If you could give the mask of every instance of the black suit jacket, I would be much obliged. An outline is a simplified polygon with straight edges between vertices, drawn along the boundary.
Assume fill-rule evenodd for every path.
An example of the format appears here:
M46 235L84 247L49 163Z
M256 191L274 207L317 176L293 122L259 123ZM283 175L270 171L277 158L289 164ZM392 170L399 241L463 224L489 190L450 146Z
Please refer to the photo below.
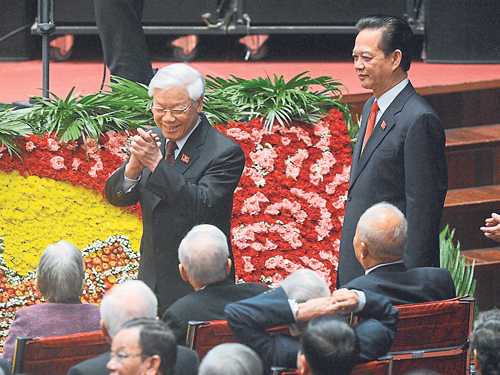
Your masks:
M162 319L174 330L179 344L184 346L186 343L187 329L189 321L225 320L224 310L227 304L233 302L252 297L269 290L267 285L252 282L236 284L230 279L226 279L222 281L208 285L203 289L191 293L183 297L177 301L166 310Z
M409 82L390 105L377 123L361 155L361 151L367 122L374 97L368 100L363 109L360 133L353 154L349 185L339 253L338 278L337 288L342 286L351 280L364 274L364 269L356 259L352 243L360 216L372 205L385 201L398 207L405 215L408 222L408 240L405 247L403 260L408 268L423 267L439 267L439 229L447 188L447 167L445 155L445 135L441 122L431 107L415 90Z
M262 360L265 373L270 374L271 366L295 368L297 361L297 355L300 348L300 341L298 337L293 337L280 334L276 335L269 335L265 329L295 323L295 319L290 307L287 296L281 287L274 290L249 299L233 303L226 306L226 312L228 323L238 342L246 345L255 350ZM396 331L398 319L398 310L392 306L387 298L365 290L366 304L363 310L357 314L363 321L355 325L354 329L360 341L360 352L358 362L368 362L387 354L392 344Z
M183 281L178 270L178 247L181 240L193 226L203 223L213 224L225 232L230 247L230 222L233 204L233 194L241 176L245 161L244 152L237 143L211 126L204 115L200 114L201 122L189 137L172 166L162 159L153 173L148 168L143 171L140 182L129 192L123 192L124 171L126 163L107 180L105 187L105 194L110 203L117 206L129 206L140 202L143 216L143 232L140 249L141 257L138 277L157 293L161 313L176 300L193 291L191 285ZM158 128L152 129L160 138L162 152L164 152L165 138ZM234 265L232 273L234 279Z
M97 357L86 360L74 366L68 371L67 375L109 375L110 373L106 366L110 359L110 352L106 352ZM182 346L177 346L177 358L173 375L198 375L199 359L197 352Z
M445 268L427 267L416 268L408 270L403 263L398 263L381 266L373 270L368 274L357 278L347 283L344 287L351 289L369 290L387 297L393 305L427 302L449 299L456 297L456 293L454 283L449 270Z

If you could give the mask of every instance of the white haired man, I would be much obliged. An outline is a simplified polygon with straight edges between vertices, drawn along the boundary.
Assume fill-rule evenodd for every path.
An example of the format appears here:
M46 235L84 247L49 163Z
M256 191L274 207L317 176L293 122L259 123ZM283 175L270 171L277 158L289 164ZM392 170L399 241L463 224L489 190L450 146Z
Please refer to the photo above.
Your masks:
M356 257L365 270L365 274L347 283L345 287L372 291L387 296L393 305L427 302L448 299L456 297L456 292L453 280L447 268L427 267L419 267L408 270L403 261L403 254L407 236L407 222L402 212L396 206L383 202L371 207L362 215L358 223L356 232L353 242Z
M202 113L205 84L204 78L199 72L185 64L172 64L161 69L153 78L149 86L149 94L153 97L152 110L157 127L147 131L139 129L130 147L131 157L106 181L105 194L110 203L117 206L129 206L140 202L143 218L143 233L140 250L141 258L138 278L146 283L158 296L160 315L176 300L193 291L191 285L183 281L178 272L177 250L180 242L186 233L195 225L207 222L218 227L230 238L230 222L233 204L233 195L242 173L245 161L244 152L238 144L212 127ZM230 276L234 279L234 265Z
M151 290L144 282L137 280L130 280L115 286L104 296L100 307L101 321L101 328L104 336L110 344L118 333L124 324L135 319L145 318L146 319L156 319L157 315L157 298ZM111 371L105 367L110 360L110 351L103 354L80 363L69 370L68 375L109 375ZM174 368L174 375L197 375L199 360L197 354L193 351L184 347L177 346L177 358Z
M252 297L270 289L265 285L251 282L235 284L234 280L229 277L232 262L229 256L229 251L226 237L220 229L210 224L201 224L192 228L181 242L179 249L179 271L183 280L190 283L195 291L181 298L168 308L162 318L175 332L179 344L185 344L186 340L188 321L225 320L224 308L229 303Z

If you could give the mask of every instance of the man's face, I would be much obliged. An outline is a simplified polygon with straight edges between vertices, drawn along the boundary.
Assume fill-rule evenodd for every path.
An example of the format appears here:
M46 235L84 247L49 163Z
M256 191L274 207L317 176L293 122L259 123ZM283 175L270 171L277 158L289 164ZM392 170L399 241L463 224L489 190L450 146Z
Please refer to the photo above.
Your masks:
M377 99L384 93L394 86L398 82L394 82L393 72L398 67L394 63L394 52L390 55L386 57L379 46L382 33L382 29L364 29L357 35L353 52L354 66L362 87L366 89L372 90Z
M139 328L129 328L120 330L113 339L111 348L112 356L107 365L107 367L111 375L144 375L148 373L149 362L147 358L143 360L141 348L139 344Z
M181 110L190 106L185 112L173 115L171 112L157 111L153 111L155 122L166 138L173 141L177 141L181 139L189 133L195 125L198 119L198 113L201 112L203 105L203 99L201 98L196 101L190 100L187 90L183 88L170 88L165 90L159 89L154 89L153 100L153 107L171 110L174 109Z

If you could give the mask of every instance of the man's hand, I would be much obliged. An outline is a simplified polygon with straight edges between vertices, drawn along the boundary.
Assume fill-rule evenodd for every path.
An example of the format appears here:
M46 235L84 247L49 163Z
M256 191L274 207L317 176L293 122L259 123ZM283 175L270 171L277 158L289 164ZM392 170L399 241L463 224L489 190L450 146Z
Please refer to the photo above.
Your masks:
M485 236L498 242L500 242L500 215L493 212L491 218L486 219L485 222L485 226L484 226L479 229L483 231Z
M318 316L328 314L347 314L356 310L359 304L358 294L347 289L341 289L333 292L331 297L324 297L311 299L298 305L299 307L296 317L296 321L308 321Z
M129 147L132 156L129 165L133 160L133 156L143 166L149 169L153 172L163 157L160 149L159 148L159 137L150 130L147 132L139 127L138 133L133 139L132 143ZM138 169L134 160L134 172Z

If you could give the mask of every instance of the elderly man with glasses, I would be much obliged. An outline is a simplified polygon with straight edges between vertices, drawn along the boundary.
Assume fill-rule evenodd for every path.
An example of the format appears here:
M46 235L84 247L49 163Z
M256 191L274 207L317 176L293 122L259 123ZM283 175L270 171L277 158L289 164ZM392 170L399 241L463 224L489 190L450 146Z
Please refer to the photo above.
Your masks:
M178 272L177 248L184 235L195 225L204 223L216 226L226 235L230 249L230 221L233 204L233 195L242 173L245 161L244 152L237 143L213 128L202 113L205 82L201 74L185 64L172 64L160 70L152 79L149 88L149 94L153 97L152 110L157 127L150 130L139 129L130 146L131 156L118 171L111 176L106 183L105 193L110 203L117 206L129 206L140 202L143 218L143 234L141 244L141 258L138 278L143 281L157 294L159 302L159 316L175 301L194 290L189 283L184 283ZM234 265L229 276L234 279ZM234 264L233 256L230 250L230 258Z

